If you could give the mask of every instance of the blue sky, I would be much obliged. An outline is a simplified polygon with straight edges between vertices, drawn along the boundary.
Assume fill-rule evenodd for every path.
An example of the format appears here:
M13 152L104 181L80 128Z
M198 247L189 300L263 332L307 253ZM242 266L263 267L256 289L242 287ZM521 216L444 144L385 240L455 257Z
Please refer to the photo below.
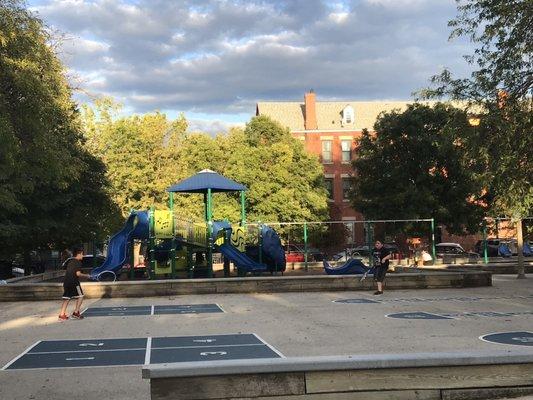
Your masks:
M365 0L343 1L301 0L271 1L266 0L234 1L197 0L191 1L145 0L33 0L28 3L50 27L67 36L59 55L67 66L70 79L77 88L76 99L82 103L103 95L111 96L125 105L126 113L139 113L161 110L173 118L183 111L194 129L223 130L232 124L245 122L254 114L256 101L301 101L305 91L314 88L319 100L410 100L412 92L427 85L429 77L447 67L460 74L466 74L469 68L461 56L472 51L470 43L458 40L448 42L449 29L446 24L456 13L455 0Z

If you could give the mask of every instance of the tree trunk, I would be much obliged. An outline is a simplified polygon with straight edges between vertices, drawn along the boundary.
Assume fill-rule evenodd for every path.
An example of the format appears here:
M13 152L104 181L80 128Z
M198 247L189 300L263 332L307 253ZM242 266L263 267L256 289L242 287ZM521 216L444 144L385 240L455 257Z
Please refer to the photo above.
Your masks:
M517 245L518 259L517 278L520 279L524 279L526 278L525 273L524 261L523 248L523 240L522 223L522 219L518 219L517 224Z

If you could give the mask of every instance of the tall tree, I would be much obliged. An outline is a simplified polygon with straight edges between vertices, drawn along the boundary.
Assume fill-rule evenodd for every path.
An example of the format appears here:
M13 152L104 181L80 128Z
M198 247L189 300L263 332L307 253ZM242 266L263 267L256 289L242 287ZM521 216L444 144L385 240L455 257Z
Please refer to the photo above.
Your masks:
M112 205L107 194L103 166L83 148L77 109L71 98L71 91L65 78L63 66L49 44L51 39L41 20L26 9L23 1L11 0L0 0L0 217L3 228L0 232L1 252L9 254L16 252L28 253L31 249L48 247L57 244L68 244L96 238L104 233L102 229Z
M467 124L467 114L463 111L448 105L437 104L433 107L419 104L411 104L405 112L394 111L380 115L375 124L375 134L365 131L358 141L358 155L353 164L357 176L354 187L353 206L369 218L382 219L412 219L434 217L438 223L445 224L449 232L463 234L477 230L482 208L475 200L480 192L480 185L476 178L476 164L471 164L466 168L465 152L461 140L462 133L473 129Z
M432 78L432 87L420 93L426 98L444 96L469 102L473 113L479 114L480 125L473 133L464 139L465 146L470 152L472 158L481 156L485 162L486 172L483 177L490 202L490 215L510 215L518 224L518 277L525 278L522 250L522 219L533 212L533 187L531 173L533 169L533 102L531 97L533 89L533 2L529 0L458 0L458 16L448 24L453 28L450 38L467 36L476 46L474 53L465 57L474 69L469 78L456 78L447 70Z
M213 170L248 186L247 205L249 220L276 221L284 222L289 221L322 220L327 218L327 197L323 182L322 168L317 158L306 153L301 142L293 138L288 131L266 117L255 117L247 124L245 129L234 128L227 135L221 134L214 137L201 133L186 133L187 123L183 117L171 122L162 114L147 114L142 116L120 117L115 113L116 107L108 100L102 100L94 109L86 108L84 112L84 123L88 145L106 164L114 198L125 213L131 208L146 208L153 204L165 208L167 199L166 187L205 168ZM214 217L218 219L227 218L236 222L240 217L239 194L217 194L214 198ZM199 194L174 196L175 212L185 218L203 219L203 200Z

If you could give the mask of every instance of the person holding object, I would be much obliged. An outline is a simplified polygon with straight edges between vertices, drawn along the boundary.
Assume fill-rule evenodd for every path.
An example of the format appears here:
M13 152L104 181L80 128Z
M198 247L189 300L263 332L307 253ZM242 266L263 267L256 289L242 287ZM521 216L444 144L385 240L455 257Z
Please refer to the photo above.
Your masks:
M372 253L374 262L374 279L377 284L377 290L373 295L379 295L383 294L383 282L389 266L389 261L392 256L389 250L385 248L383 244L380 240L376 240L374 249Z
M63 284L64 292L62 297L63 301L59 317L59 320L63 321L69 319L66 313L69 302L73 299L76 299L75 309L71 316L76 319L83 319L84 317L80 314L80 310L83 299L83 292L80 284L79 277L89 278L89 275L81 273L81 269L82 265L81 262L83 258L83 249L77 247L73 252L73 258L67 262L66 270Z

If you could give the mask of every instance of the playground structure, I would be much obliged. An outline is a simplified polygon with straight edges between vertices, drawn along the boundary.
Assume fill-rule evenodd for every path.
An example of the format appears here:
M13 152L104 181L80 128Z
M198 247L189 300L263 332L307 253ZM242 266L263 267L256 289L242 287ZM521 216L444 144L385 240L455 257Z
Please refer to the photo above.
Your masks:
M206 253L206 264L199 267L205 269L206 277L213 277L213 253L220 252L224 257L224 277L230 276L229 262L233 262L239 275L266 273L284 272L286 266L285 257L280 238L272 228L265 225L258 225L255 230L255 246L246 246L245 237L246 232L245 195L246 187L209 170L205 170L168 188L169 196L169 210L157 210L152 207L149 211L132 211L126 221L125 226L110 239L106 261L100 266L92 270L90 275L92 280L115 280L123 267L129 263L130 279L135 275L135 249L136 241L148 241L148 252L149 264L147 268L149 278L153 279L158 275L168 275L174 279L178 270L186 270L189 278L193 278L195 270L199 265L199 256ZM241 222L233 227L228 221L212 221L212 194L218 192L230 192L239 191L241 195ZM204 193L205 222L196 222L183 220L174 215L174 193ZM196 265L192 260L197 254Z
M307 271L311 263L323 265L325 274L363 274L373 267L370 254L375 239L381 239L393 254L393 261L403 265L423 265L423 253L436 262L436 228L434 219L362 220L355 221L247 223L245 205L247 187L209 170L204 170L168 188L169 198L169 209L151 209L147 211L132 211L123 228L110 239L107 258L103 265L92 270L91 275L93 280L115 280L120 270L129 271L130 279L135 277L140 243L147 249L143 268L151 279L161 276L176 278L178 273L188 278L213 276L213 255L219 252L224 259L223 277L230 276L229 262L233 262L239 275L283 272L289 262L292 269L301 268ZM232 226L228 221L214 221L212 197L215 192L240 192L241 207L241 220ZM203 194L204 204L204 221L197 222L180 219L174 212L174 193L194 193ZM323 264L324 260L332 260L338 251L344 252L346 263L342 265ZM503 243L498 250L498 257L508 258L513 255L507 244ZM483 236L484 244L484 263L489 263L486 248L487 229L484 223ZM525 256L531 256L533 252L526 241L522 249ZM290 250L295 248L301 250L295 257ZM352 258L359 262L351 262Z

